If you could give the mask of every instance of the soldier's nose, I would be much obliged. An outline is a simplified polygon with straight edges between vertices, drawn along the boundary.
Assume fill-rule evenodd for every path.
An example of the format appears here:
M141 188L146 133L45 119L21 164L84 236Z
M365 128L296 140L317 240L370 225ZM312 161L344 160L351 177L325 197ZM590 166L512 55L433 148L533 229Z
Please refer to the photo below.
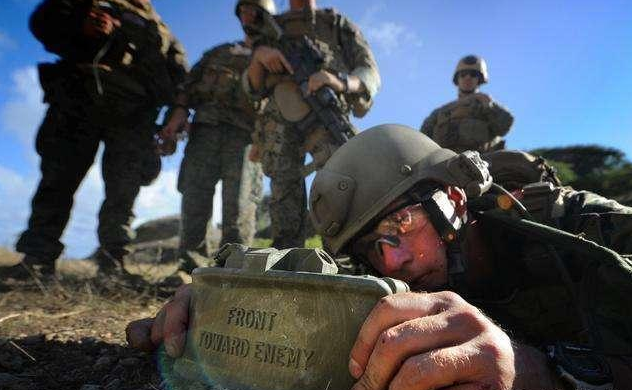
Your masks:
M382 257L383 267L383 272L388 276L396 273L400 271L405 264L412 261L413 257L412 253L408 249L404 247L394 247L388 244L382 243L381 246Z

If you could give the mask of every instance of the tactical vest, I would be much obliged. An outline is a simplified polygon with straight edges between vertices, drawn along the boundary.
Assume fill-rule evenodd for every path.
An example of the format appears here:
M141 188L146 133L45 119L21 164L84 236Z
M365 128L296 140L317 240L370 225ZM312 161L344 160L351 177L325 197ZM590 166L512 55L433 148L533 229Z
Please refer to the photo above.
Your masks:
M151 109L171 102L174 96L176 83L181 81L173 79L184 75L184 64L178 64L181 68L181 75L175 70L178 66L171 63L172 35L150 5L140 6L130 1L122 0L95 1L95 5L111 14L122 23L111 35L100 42L92 63L75 63L65 58L55 64L40 64L40 80L45 93L45 101L57 105L61 110L93 118L97 123L124 122L129 121L141 110Z
M241 77L249 64L252 50L244 46L243 42L238 43L221 45L204 54L203 58L194 67L184 87L189 97L189 103L194 107L196 112L193 122L211 124L226 123L231 124L251 133L254 126L255 113L252 105L241 87Z
M459 99L439 109L437 113L437 121L432 134L432 139L443 147L447 148L460 152L467 150L475 150L481 152L489 152L497 149L502 148L500 137L496 137L490 129L488 119L484 117L482 103L472 96L469 96Z

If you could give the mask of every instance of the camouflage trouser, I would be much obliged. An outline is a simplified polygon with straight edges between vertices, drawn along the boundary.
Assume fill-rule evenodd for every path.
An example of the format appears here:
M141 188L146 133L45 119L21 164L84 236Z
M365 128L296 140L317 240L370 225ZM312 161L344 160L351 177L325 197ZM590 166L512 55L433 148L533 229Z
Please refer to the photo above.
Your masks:
M249 162L248 155L251 141L250 134L242 129L228 124L213 125L197 123L193 126L183 159L178 180L178 189L182 194L181 218L182 223L180 248L183 254L187 251L195 251L207 256L206 245L207 225L211 219L215 187L218 181L222 180L222 237L220 245L226 243L239 243L250 244L254 238L256 210L262 195L262 174L260 164Z
M320 168L326 161L335 148L327 133L319 130L313 132L307 137L301 134L299 130L292 126L280 124L271 118L261 118L259 122L262 147L261 159L264 172L271 180L271 189L270 212L273 247L280 249L304 246L306 229L307 207L305 181L303 176L306 151L310 152L317 163L315 168Z
M73 203L74 194L93 162L101 140L104 144L102 174L105 185L105 197L99 213L98 237L101 246L116 258L120 258L127 253L125 247L133 239L131 225L134 216L132 208L141 186L148 184L156 178L160 169L160 161L153 148L153 120L156 113L152 110L143 113L136 125L102 127L86 118L80 118L69 115L51 105L37 135L36 149L41 158L41 180L32 201L32 211L27 230L23 232L16 245L16 251L52 261L63 252L63 245L59 240L68 221Z

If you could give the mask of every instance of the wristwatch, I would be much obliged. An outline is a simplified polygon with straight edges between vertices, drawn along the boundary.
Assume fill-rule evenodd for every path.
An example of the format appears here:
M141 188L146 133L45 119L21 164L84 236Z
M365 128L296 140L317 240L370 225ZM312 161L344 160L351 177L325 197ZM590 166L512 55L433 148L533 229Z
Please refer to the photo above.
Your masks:
M567 390L614 390L612 374L609 366L603 357L596 354L592 349L581 346L563 343L558 343L547 347L547 353L550 361Z
M342 93L347 93L349 90L349 82L348 80L349 76L348 74L343 72L339 72L337 76L342 82L344 86Z

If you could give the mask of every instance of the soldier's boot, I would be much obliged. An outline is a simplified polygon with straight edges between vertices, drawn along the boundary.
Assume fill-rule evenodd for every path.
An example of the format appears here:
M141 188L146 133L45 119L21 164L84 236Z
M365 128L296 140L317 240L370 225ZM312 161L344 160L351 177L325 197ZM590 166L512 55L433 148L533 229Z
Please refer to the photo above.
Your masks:
M5 282L10 279L19 281L36 280L45 280L55 276L55 259L47 259L26 254L24 254L19 264L7 267L0 267L0 281Z
M96 277L100 282L113 282L116 284L122 284L131 287L140 287L147 283L141 275L133 274L126 270L124 266L124 258L128 252L122 250L113 252L100 247L93 256L98 267Z

